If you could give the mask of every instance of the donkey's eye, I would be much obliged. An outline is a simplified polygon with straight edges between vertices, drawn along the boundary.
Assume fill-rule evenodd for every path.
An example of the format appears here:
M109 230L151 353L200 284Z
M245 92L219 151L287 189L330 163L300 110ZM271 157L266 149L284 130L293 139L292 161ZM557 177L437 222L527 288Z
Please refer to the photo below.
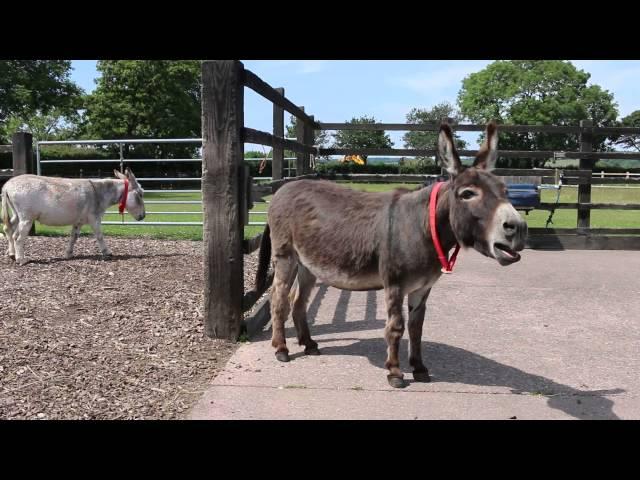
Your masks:
M465 199L463 200L468 200L476 196L476 193L472 190L467 189L467 190L462 191L460 194L460 198Z

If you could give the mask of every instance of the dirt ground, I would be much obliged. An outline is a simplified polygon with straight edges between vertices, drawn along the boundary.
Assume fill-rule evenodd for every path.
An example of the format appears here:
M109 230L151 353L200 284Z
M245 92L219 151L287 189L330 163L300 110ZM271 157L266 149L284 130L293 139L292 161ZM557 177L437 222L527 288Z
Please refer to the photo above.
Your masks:
M177 419L191 407L236 349L236 344L203 336L203 264L201 242L106 238L114 256L111 260L102 260L93 237L82 237L77 241L74 259L63 259L67 239L62 237L29 237L25 253L32 262L20 268L7 257L0 256L0 419ZM245 283L251 286L256 265L257 251L245 257ZM0 250L3 256L7 247L6 238L0 237Z

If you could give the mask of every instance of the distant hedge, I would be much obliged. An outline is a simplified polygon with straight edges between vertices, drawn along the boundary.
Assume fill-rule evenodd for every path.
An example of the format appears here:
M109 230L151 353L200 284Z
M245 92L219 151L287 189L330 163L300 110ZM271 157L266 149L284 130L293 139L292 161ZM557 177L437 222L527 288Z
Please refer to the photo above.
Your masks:
M364 165L358 165L352 162L344 163L333 161L320 163L315 166L318 173L333 174L356 174L360 173L375 174L440 174L441 170L440 166L429 163L419 160L406 160L401 164L388 164L372 163Z

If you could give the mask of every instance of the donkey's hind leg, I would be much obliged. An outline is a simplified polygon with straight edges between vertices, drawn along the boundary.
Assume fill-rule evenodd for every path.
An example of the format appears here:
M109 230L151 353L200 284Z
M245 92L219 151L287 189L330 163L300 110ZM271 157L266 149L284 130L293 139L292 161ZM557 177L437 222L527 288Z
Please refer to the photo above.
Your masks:
M276 358L280 361L285 362L289 361L288 349L286 343L284 325L288 317L290 308L288 297L292 284L296 277L297 264L297 260L293 254L274 254L274 277L271 304L272 332L272 345L276 350Z
M24 245L27 238L33 222L30 220L20 220L18 224L17 231L17 238L15 241L15 251L16 261L19 265L23 265L27 263L24 253Z
M306 313L307 303L311 292L315 284L316 278L306 267L299 263L297 273L297 288L293 288L289 296L291 303L293 321L297 331L297 336L299 345L305 345L305 354L310 355L319 355L320 353L316 342L311 339L310 333L306 317Z
M18 220L15 214L9 221L7 225L4 225L3 229L8 243L8 247L5 255L15 260L15 240L17 236L17 232Z

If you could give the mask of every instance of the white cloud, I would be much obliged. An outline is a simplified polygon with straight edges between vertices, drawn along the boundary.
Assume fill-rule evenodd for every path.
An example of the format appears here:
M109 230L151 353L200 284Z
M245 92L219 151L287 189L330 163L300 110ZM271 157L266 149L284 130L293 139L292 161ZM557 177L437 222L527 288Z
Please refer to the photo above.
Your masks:
M304 60L299 62L300 66L299 65L298 73L308 74L309 73L316 73L324 70L327 64L327 60Z
M427 72L419 72L401 77L392 77L388 79L389 83L398 86L404 87L423 95L433 95L447 89L454 87L457 92L464 77L483 68L489 62L463 62L465 63L455 65L445 66L439 69Z

